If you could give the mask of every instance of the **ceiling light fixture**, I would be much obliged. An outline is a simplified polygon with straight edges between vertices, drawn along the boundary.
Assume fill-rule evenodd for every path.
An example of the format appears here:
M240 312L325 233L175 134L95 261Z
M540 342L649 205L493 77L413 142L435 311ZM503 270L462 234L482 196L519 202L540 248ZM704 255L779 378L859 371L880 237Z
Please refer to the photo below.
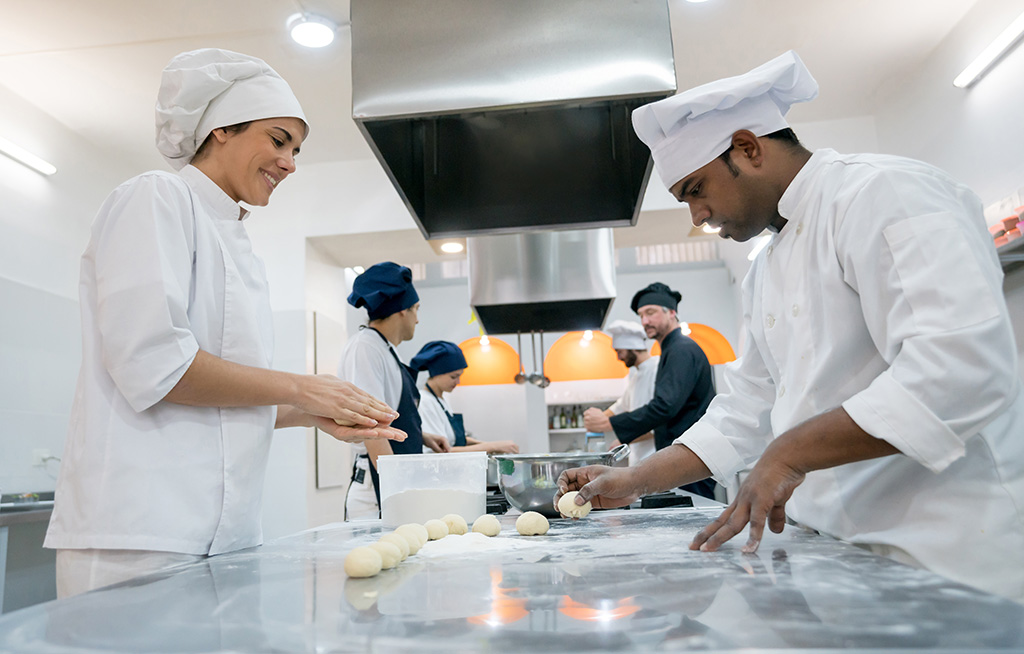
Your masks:
M954 79L953 84L959 88L968 88L976 82L990 70L1021 38L1024 33L1024 13L1022 13L969 65Z
M0 152L14 160L47 176L55 174L57 170L55 166L17 145L1 137L0 138Z
M703 232L710 234L716 234L720 232L721 227L714 227L706 223L704 223L702 227Z
M463 251L465 247L461 243L452 241L441 244L440 248L443 252L453 254L459 253Z
M287 22L287 27L292 38L295 42L306 47L315 48L325 47L333 42L337 28L335 23L318 15L305 13L299 13L291 16Z

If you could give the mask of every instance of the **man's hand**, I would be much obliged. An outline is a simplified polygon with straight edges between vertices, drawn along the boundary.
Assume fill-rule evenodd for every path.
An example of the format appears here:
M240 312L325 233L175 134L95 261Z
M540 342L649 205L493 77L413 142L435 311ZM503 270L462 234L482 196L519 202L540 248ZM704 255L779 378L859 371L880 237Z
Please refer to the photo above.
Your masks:
M608 416L602 410L595 407L589 407L584 413L584 426L587 431L598 433L610 432L613 431Z
M772 456L769 448L754 467L740 488L737 496L718 518L698 533L690 544L690 550L714 551L742 530L749 523L749 539L742 549L743 553L754 553L758 548L766 521L772 532L781 533L785 525L785 505L796 488L803 482L806 475Z
M578 491L576 503L581 506L589 500L594 508L615 508L627 505L636 500L641 494L637 488L635 476L632 468L618 468L597 465L567 470L561 473L557 481L558 489L553 501L556 508L559 499L566 493L573 490Z
M451 452L451 447L446 437L441 436L424 432L422 435L423 443L433 451L439 453L444 453Z

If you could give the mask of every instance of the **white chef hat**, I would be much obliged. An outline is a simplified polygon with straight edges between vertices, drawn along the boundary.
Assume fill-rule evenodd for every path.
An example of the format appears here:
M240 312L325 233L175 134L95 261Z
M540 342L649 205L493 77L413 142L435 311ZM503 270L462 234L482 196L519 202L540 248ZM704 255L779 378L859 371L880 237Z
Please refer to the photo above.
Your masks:
M613 349L644 350L648 348L646 340L646 336L644 328L638 323L624 320L617 320L610 324L605 331L612 336L612 345Z
M813 100L817 96L818 85L796 53L788 52L742 75L719 80L683 92L671 97L639 107L632 114L633 125L638 136L651 150L658 173L667 189L713 160L729 148L733 134L742 129L749 130L759 137L789 127L785 117L792 104Z
M295 117L305 122L307 135L309 127L301 107L287 82L261 59L223 49L208 48L182 53L174 57L163 70L156 105L156 145L161 154L178 171L190 162L200 145L214 129L249 121L283 117Z

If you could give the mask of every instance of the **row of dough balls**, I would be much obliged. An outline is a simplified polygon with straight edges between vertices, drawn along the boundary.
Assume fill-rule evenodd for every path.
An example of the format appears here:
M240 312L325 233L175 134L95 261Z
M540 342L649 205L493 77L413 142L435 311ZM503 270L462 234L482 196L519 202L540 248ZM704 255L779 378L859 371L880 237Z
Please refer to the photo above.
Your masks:
M440 519L428 520L425 524L410 523L400 526L396 530L381 537L377 542L370 545L353 548L345 558L344 567L347 577L362 578L374 576L384 569L392 569L409 556L417 553L428 540L438 540L450 534L457 535L467 534L468 526L464 518L457 514L449 514ZM472 531L493 537L500 533L501 527L497 518L489 514L483 514L473 523Z

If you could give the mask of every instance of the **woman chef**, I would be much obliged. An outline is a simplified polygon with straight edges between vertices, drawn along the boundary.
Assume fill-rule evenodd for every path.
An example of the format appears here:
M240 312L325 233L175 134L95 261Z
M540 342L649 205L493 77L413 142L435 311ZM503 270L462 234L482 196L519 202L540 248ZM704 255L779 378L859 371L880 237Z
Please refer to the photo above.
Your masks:
M406 432L407 438L402 442L367 441L364 446L357 446L357 455L346 499L346 520L375 519L379 516L380 506L377 458L382 455L421 453L423 445L439 452L450 451L447 440L435 435L423 434L417 406L421 397L415 383L415 375L400 359L394 347L413 338L418 321L419 297L412 283L412 274L409 268L390 262L374 264L355 279L348 301L354 307L367 309L369 321L347 344L342 356L338 375L397 408L398 415L391 426Z
M395 414L388 406L350 384L329 376L295 375L271 370L273 340L267 280L262 262L253 254L245 223L249 212L238 203L265 206L276 186L295 170L294 158L308 131L302 109L286 82L262 60L228 51L206 48L174 57L163 72L156 106L157 148L179 173L151 171L125 182L110 195L98 213L81 264L80 296L84 354L45 547L57 548L57 589L61 598L173 565L261 543L261 495L273 428L313 425L342 440L403 438L403 434L389 426Z
M480 451L492 453L518 453L518 446L511 441L484 442L468 437L464 427L462 414L454 414L443 397L445 393L453 391L459 383L462 374L467 367L467 362L461 350L456 344L446 341L431 341L424 345L419 352L410 362L410 368L418 373L426 369L430 376L425 384L419 408L423 432L444 436L454 451Z

